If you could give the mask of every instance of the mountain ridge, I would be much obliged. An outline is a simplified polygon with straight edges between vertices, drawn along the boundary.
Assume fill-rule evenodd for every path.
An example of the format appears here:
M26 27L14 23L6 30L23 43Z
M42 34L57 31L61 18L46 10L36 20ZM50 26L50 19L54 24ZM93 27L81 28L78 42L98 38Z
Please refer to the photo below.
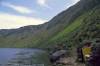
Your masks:
M41 25L30 25L30 26L24 26L24 27L21 27L17 29L11 29L10 31L9 29L0 30L0 47L38 47L38 46L46 47L47 46L52 44L57 44L57 43L60 43L67 40L68 38L65 38L68 37L66 36L66 37L63 37L61 38L61 40L60 39L58 39L60 35L59 34L61 34L62 37L63 35L67 35L67 33L66 32L68 32L68 35L70 33L76 34L76 32L79 29L78 27L80 27L81 23L83 23L83 21L82 20L87 19L85 18L87 15L88 12L91 12L97 6L99 6L100 2L99 0L95 0L95 1L94 0L81 0L77 3L71 7L57 15L52 19L50 21L45 23L45 24L41 24ZM73 28L73 29L70 29L70 28ZM54 36L57 36L56 38ZM66 32L63 31L65 30ZM66 34L64 34L65 32ZM57 36L58 34L59 36ZM74 33L75 30L75 33ZM75 26L77 26L75 27ZM74 26L74 27L73 26ZM66 30L65 30L66 29ZM77 30L76 29L77 29ZM71 36L71 35L70 35Z

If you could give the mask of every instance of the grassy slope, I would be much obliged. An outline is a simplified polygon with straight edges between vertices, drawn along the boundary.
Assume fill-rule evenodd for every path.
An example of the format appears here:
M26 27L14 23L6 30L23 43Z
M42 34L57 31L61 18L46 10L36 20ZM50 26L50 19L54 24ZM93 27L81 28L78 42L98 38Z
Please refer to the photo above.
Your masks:
M84 13L82 12L82 15L81 14L78 18L77 14L76 17L74 14L72 18L76 18L75 19L71 19L71 21L69 21L70 24L65 23L67 22L67 18L69 17L65 16L68 14L65 15L66 12L64 12L63 16L61 13L61 17L63 18L58 18L53 22L55 23L57 21L58 24L56 25L57 24L53 24L53 27L52 25L48 25L50 26L54 29L51 30L48 29L44 30L40 30L42 31L38 32L37 36L36 34L34 37L32 32L25 31L25 34L24 31L21 32L16 35L11 34L13 35L11 35L0 37L0 47L43 47L43 48L45 47L55 45L53 44L63 43L63 41L69 41L70 43L71 38L77 31L80 32L81 32L80 28L83 26L83 28L85 28L83 25L84 23L84 18L85 20L87 16L90 17L89 14L88 10L87 9L86 12L87 13ZM77 11L78 6L76 9L76 13ZM99 27L100 27L100 25L96 25ZM63 27L63 25L65 29L61 28ZM77 13L78 15L80 11L79 12ZM81 11L83 11L83 8L82 10ZM55 33L54 35L52 34ZM85 11L85 8L84 10L84 11ZM90 11L92 11L91 9ZM71 15L70 13L69 15ZM89 6L90 8L90 5ZM75 11L75 8L74 9ZM64 25L63 24L64 22ZM59 31L61 32L58 32Z
M47 44L46 46L45 44L41 47L50 46L51 46L55 44L59 43L63 41L65 41L69 39L71 33L72 33L79 28L82 24L84 17L85 19L86 14L84 15L83 15L79 17L72 23L63 30L53 37L49 39L48 40L46 44ZM50 45L48 45L48 44L49 44Z
M12 40L8 39L10 40L6 40L6 37L5 39L1 39L0 43L1 42L3 41L3 43L4 41L3 46L7 47L5 46L10 47L42 47L43 48L49 46L53 46L54 44L63 43L65 41L69 41L70 42L72 36L78 31L80 32L80 28L83 26L84 22L83 22L85 18L86 20L86 17L91 17L89 15L91 11L92 13L92 9L90 12L87 12L83 14L76 19L63 30L50 38L49 38L45 41L44 39L43 43L37 43L41 41L41 39L34 37L30 36L26 38L28 39L20 39L20 38L14 41L14 39L10 39ZM43 31L39 37L41 37L41 35L45 35L44 36L49 34L47 33L46 33L44 30L44 33ZM9 43L13 40L13 44L11 44ZM0 47L2 47L2 44L0 44ZM99 27L100 27L100 25L96 25ZM14 36L10 37L11 38ZM44 34L45 32L46 34ZM19 42L16 42L17 41ZM7 44L9 45L6 45Z
M47 43L46 43L41 46L40 44L41 47L54 46L54 44L64 43L65 41L69 41L71 44L71 40L70 42L71 38L73 41L75 38L76 37L72 38L75 34L77 31L79 33L83 31L85 32L84 29L87 28L89 27L87 26L91 26L87 24L90 23L91 23L91 19L95 20L97 15L99 15L100 11L98 7L98 9L93 8L95 9L88 11L90 12L87 12L84 14L80 16L75 20L73 21L75 22L73 22L63 30L56 35L49 39L48 39ZM100 24L95 25L99 28L100 26ZM83 21L88 20L85 22ZM96 23L95 21L94 24ZM88 32L87 30L86 32ZM96 12L93 12L94 11ZM91 16L90 17L90 15L91 15ZM82 28L83 28L83 29L82 30Z

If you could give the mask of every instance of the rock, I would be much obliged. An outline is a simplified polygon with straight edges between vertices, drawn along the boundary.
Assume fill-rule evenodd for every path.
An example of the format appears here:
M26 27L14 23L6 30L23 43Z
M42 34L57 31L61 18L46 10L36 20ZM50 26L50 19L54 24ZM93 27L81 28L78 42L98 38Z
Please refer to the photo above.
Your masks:
M66 65L73 65L74 66L75 61L74 60L73 58L69 57L65 58L67 57L62 57L64 58L60 58L60 59L56 61L56 63Z
M57 51L51 54L50 57L50 62L54 64L55 62L56 64L56 60L57 62L60 58L65 56L66 54L66 50L61 50Z
M56 52L51 55L53 56L60 56L64 54L66 54L67 51L65 50L58 50L60 51L56 51Z

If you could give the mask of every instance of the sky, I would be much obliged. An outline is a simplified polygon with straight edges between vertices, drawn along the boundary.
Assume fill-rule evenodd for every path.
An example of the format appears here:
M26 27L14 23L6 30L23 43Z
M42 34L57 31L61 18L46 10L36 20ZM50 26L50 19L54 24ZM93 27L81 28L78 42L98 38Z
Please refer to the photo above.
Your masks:
M50 20L59 13L71 6L78 2L80 0L0 0L0 29L8 29L17 28L28 25L35 25L42 24L49 21Z

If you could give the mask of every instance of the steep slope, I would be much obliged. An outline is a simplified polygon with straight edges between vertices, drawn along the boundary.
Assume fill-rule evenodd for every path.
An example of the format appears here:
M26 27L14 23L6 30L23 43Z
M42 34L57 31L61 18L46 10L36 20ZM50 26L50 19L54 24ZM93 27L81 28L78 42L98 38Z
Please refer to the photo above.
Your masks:
M51 44L63 43L61 44L66 43L67 43L68 46L68 44L73 46L74 43L74 48L76 43L76 45L81 44L79 43L85 40L92 40L98 38L100 39L100 5L98 6L97 6L93 9L91 11L87 12L79 17L74 21L73 22L73 23L69 25L69 26L59 33L52 38L53 39L47 40L50 41L46 44L48 45L49 42L51 46L53 46Z
M87 27L87 28L91 25L86 24L91 22L91 20L89 21L85 21L88 20L93 17L89 17L91 16L89 15L94 15L92 16L95 17L97 16L94 16L95 15L94 11L96 11L100 12L99 9L100 9L99 7L100 1L98 0L82 0L80 1L73 6L59 14L53 18L53 19L46 23L41 25L33 26L35 25L31 26L27 26L16 29L6 30L0 30L0 47L44 47L51 46L55 44L62 43L66 41L68 41L71 46L70 42L71 40L69 39L78 40L80 32L84 32L80 30L82 29L86 30L85 29L84 25L85 26ZM93 14L91 14L92 12L93 10ZM100 15L98 14L100 13L96 14L96 15ZM87 25L89 25L87 26L85 25ZM93 19L95 20L94 18ZM75 38L72 38L73 37Z
M62 44L64 43L68 45L68 44L70 45L77 44L76 40L77 41L79 41L79 40L81 36L79 36L80 33L85 32L83 33L87 32L86 33L90 31L82 31L84 30L83 29L85 30L86 28L88 29L90 27L92 30L91 26L92 28L93 26L87 24L90 23L91 23L91 20L92 21L98 19L98 22L98 23L96 21L92 22L92 25L93 24L98 24L99 23L100 19L99 21L100 17L99 18L100 13L100 9L99 11L100 7L100 2L99 0L93 1L95 0L86 0L88 1L84 0L82 0L75 5L68 9L67 11L63 12L62 11L63 16L59 14L58 18L57 16L58 20L59 21L55 20L57 21L52 22L56 24L53 25L59 24L59 23L56 22L59 22L60 22L60 24L61 25L64 25L57 28L60 30L61 28L61 31L56 33L55 35L47 40L47 42L44 42L46 43L42 45L42 47L53 46L55 45L53 44ZM70 14L70 13L67 13L68 11L68 10L72 9L70 8L74 9L72 8L75 7L73 8L78 7L81 9L77 10L79 9L77 8L76 9L75 13L74 10L72 13L73 13L75 14L71 14L72 15L68 20L67 15ZM98 32L100 32L99 30L100 30L98 27L97 31L98 31L96 35L99 36L100 36ZM60 16L62 16L62 18L60 21L59 17ZM93 38L90 38L87 40L91 39ZM65 16L66 12L67 14ZM90 37L92 36L90 35L89 35ZM92 20L89 19L91 18ZM59 25L57 25L58 27ZM40 44L39 46L41 46ZM72 11L69 11L70 12ZM87 20L89 21L86 21ZM65 28L62 28L63 27Z

